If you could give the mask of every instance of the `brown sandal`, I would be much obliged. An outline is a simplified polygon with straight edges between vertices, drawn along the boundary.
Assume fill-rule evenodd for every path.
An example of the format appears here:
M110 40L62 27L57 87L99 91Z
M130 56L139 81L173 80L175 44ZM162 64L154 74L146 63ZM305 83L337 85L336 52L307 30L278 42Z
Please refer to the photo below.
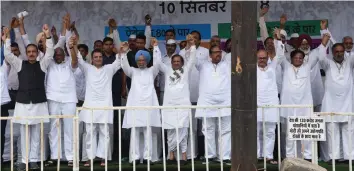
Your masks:
M73 167L73 161L68 161L68 165L69 167Z
M266 160L267 164L276 165L278 165L278 162L276 160L270 159L268 159Z
M86 161L84 165L84 167L90 167L90 161Z
M100 166L103 167L105 167L105 160L102 159L101 162Z

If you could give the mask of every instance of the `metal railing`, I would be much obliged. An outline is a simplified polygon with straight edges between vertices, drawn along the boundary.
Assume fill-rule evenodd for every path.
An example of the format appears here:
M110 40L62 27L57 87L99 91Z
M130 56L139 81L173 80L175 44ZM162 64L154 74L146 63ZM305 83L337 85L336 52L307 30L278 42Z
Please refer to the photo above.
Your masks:
M352 126L352 120L354 117L354 113L350 113L330 112L313 112L313 105L263 105L257 107L262 109L262 123L263 131L267 129L266 128L266 125L264 119L265 118L264 109L269 108L276 108L278 109L277 116L277 135L278 143L277 141L278 149L278 169L280 170L282 156L281 153L281 134L280 132L281 128L280 121L282 117L280 115L279 109L284 108L309 108L311 112L310 113L309 117L316 117L331 116L331 120L330 122L332 126L331 127L333 133L334 131L333 116L337 116L341 115L344 116L348 116L348 122L349 136L348 134L349 142L349 154L350 152L349 159L349 171L353 171L352 164L352 145L353 147L352 140L352 135L350 130L353 129ZM318 154L317 141L311 141L312 145L312 163L317 164L318 164ZM334 156L334 148L333 148L332 149L332 171L335 171L336 169L335 165L336 163ZM263 151L263 156L265 153L265 133L263 132L263 144L262 143ZM263 166L266 171L267 168L267 163L266 158L264 155L263 162ZM297 142L295 139L295 156L297 159ZM331 142L333 147L334 144L335 143L334 136L332 136ZM304 153L304 147L302 144L302 153ZM326 141L329 142L328 138ZM287 136L288 132L287 134L286 132L286 138ZM328 121L325 122L328 123ZM327 134L327 132L324 133ZM301 157L304 158L304 156ZM328 129L330 128L325 128Z
M119 157L122 153L121 145L122 139L121 137L122 133L121 127L122 129L121 120L122 122L121 116L122 110L140 110L173 109L178 110L182 109L218 109L231 108L231 106L124 106L120 107L98 107L94 108L84 107L77 107L77 116L79 111L86 110L91 110L91 118L93 115L93 110L118 110L119 112L118 116L119 138L119 148L118 146ZM191 159L192 171L194 171L194 152L193 127L192 123L193 118L192 114L192 110L189 114L189 129L191 148ZM218 140L219 144L219 151L221 171L223 171L223 153L222 144L223 144L221 136L221 111L219 110L218 122L219 128ZM166 157L165 151L166 153L164 130L165 130L164 125L164 117L161 113L161 123L162 137L163 159L163 170L166 171ZM178 127L178 123L175 128L176 129L177 153L177 165L178 171L182 170L181 169L180 164L180 159L179 140L180 136L178 131L179 125ZM149 156L147 160L147 170L150 171L150 167L151 157L149 152L151 151L150 143L148 143L148 152ZM132 129L132 141L135 142L135 136L136 130L135 123L134 121ZM107 143L105 143L105 151L106 155L105 160L105 170L107 171L108 166L107 157ZM147 130L148 135L150 135L151 128L149 119L147 119L147 125L148 129ZM208 155L208 148L207 150L208 143L205 137L205 154ZM206 171L209 171L209 160L206 156ZM206 121L207 116L204 116L204 128L207 132L206 126L207 128ZM121 171L122 162L121 157L119 159L119 171ZM133 171L136 171L135 157L134 156L133 165ZM93 171L93 157L91 157L91 171ZM135 120L137 114L133 111L133 120ZM133 155L135 156L135 148L133 148ZM93 149L91 144L91 152L93 155ZM93 124L92 119L91 121L91 127ZM105 123L105 127L107 128L107 123ZM147 137L151 138L153 136L147 136ZM93 142L92 138L90 142ZM179 118L179 116L176 117Z
M75 159L78 159L78 141L78 134L76 134L78 129L79 118L77 116L73 115L49 115L47 116L16 116L0 117L0 120L8 120L10 125L10 140L11 146L10 153L11 171L15 170L14 169L14 155L13 148L14 150L13 143L14 145L13 134L13 128L14 120L34 120L32 119L40 120L40 167L41 171L44 171L44 145L45 147L44 140L44 120L49 119L66 119L70 118L73 119L73 127L74 131L73 138L73 163L74 167L73 171L75 168L79 168L79 162ZM29 131L29 126L28 121L25 125L25 130L26 134L25 137L26 141L25 144L26 155L21 157L25 157L26 161L26 171L30 170L29 169L29 135L28 137ZM57 124L58 136L58 163L57 170L60 171L60 165L61 147L61 124ZM0 166L0 171L1 171L1 167ZM23 143L25 142L20 142ZM1 150L0 153L1 155Z

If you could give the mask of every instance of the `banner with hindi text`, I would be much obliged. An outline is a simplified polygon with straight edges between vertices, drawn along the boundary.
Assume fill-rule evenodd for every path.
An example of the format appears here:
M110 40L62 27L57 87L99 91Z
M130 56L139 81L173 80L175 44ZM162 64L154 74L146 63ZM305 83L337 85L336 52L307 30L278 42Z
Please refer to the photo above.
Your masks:
M211 25L209 24L181 24L179 25L152 25L152 31L151 36L156 38L159 40L164 40L165 38L165 32L170 29L171 29L175 30L176 36L176 40L185 40L187 35L194 30L200 31L202 39L210 39L211 35ZM130 35L133 34L137 35L138 34L144 34L146 25L138 25L136 26L119 26L118 29L119 34L121 41L127 41ZM106 36L109 32L109 28L107 25L105 28L105 34Z
M285 29L289 37L292 33L307 34L311 36L320 36L320 24L321 20L302 20L300 21L287 21L285 27ZM230 27L231 29L231 23L219 23L218 26L218 35L222 38L230 38L231 36L231 32ZM272 35L273 30L275 27L279 28L281 22L277 21L275 22L266 22L266 24L269 35ZM257 37L260 38L260 29L257 23Z

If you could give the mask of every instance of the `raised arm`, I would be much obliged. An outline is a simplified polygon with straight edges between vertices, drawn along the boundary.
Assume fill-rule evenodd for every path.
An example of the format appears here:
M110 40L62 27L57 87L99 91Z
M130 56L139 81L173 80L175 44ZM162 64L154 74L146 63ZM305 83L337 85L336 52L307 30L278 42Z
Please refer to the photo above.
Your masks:
M77 68L78 66L85 74L87 70L87 68L91 65L87 63L82 59L81 53L78 51L77 44L77 40L76 36L72 36L69 41L68 44L70 52L69 52L71 59L71 65L73 69Z
M188 48L185 50L190 51L185 54L187 54L186 58L187 60L186 59L187 63L186 68L189 72L191 69L191 68L195 66L197 61L196 54L196 47L195 43L196 41L193 36L189 34L186 39L187 40L187 44L186 48Z
M18 72L21 70L22 64L22 60L15 56L11 51L11 47L10 32L9 28L5 27L3 30L2 40L5 42L4 49L4 56L6 61ZM4 65L6 65L5 63Z
M63 18L62 25L61 35L60 36L54 47L54 49L58 48L59 47L63 49L64 49L64 48L66 41L66 26L68 21L67 20L67 16L66 14ZM54 26L53 27L51 31L53 35L53 33L56 33L56 30Z
M264 43L265 39L269 37L268 31L266 25L265 19L265 15L268 11L268 8L262 8L260 12L259 23L260 31L261 41ZM264 47L266 45L264 44L263 43Z
M287 20L287 16L284 14L282 14L280 18L280 27L278 28L285 30L285 25Z
M131 78L132 78L133 67L130 66L129 63L127 56L127 55L123 56L122 55L121 62L121 67L123 70L126 76L127 76Z
M329 68L330 62L330 61L327 56L327 45L329 41L330 37L330 35L328 34L324 34L322 38L322 42L319 47L318 53L318 57L320 65L321 65L322 69L327 70Z
M47 69L50 64L51 63L53 59L54 53L53 41L50 35L50 31L48 26L49 25L45 24L42 29L45 35L46 39L46 51L44 56L40 61L40 65L43 72L47 72Z
M122 58L126 58L127 56L127 52L129 48L129 46L128 42L124 42L120 44L120 48L119 49L118 54L116 54L116 59L113 63L108 65L108 67L112 68L114 74L115 73L121 68L121 66Z
M115 20L113 19L109 19L108 23L109 27L109 35L108 33L107 37L111 37L113 39L115 48L117 49L115 50L119 50L121 45L121 41L120 39L119 32L117 30L117 24Z
M19 28L14 28L15 36L15 41L18 45L19 50L21 55L19 56L22 60L26 60L26 48L24 42L20 33Z
M281 65L283 69L284 67L285 69L286 65L290 65L291 63L291 61L288 61L285 56L285 46L282 42L280 38L280 29L276 29L275 32L275 36L276 34L274 41L275 48L276 52L276 56L271 63L270 66L277 67L275 66L280 65Z
M53 25L51 29L51 32L53 40L53 44L55 44L55 46L58 42L59 38L57 34L57 31L54 25Z
M148 15L146 15L145 18L145 25L146 25L144 34L146 37L146 41L145 48L148 49L150 48L151 43L150 41L152 37L151 34L152 34L151 31L152 33L151 24L151 17Z
M20 17L19 20L20 25L19 29L21 34L21 37L25 48L31 43L28 38L28 36L25 29L25 25L23 21L24 19L24 17Z
M153 47L154 48L153 53L153 66L152 66L154 78L158 75L160 68L160 66L158 66L162 63L161 60L161 53L158 46L158 42L156 38L151 38L151 44Z
M19 56L22 60L26 60L27 59L25 53L26 55L26 49L24 44L24 40L23 42L20 31L20 27L23 27L23 18L18 19L14 17L14 19L13 17L11 23L11 27L13 30L15 35L15 39L14 41L18 44L18 48L19 50L21 55Z
M168 69L168 66L160 60L163 58L157 58L153 60L154 64L153 63L154 67L156 62L157 63L157 67L158 65L160 71L164 73L166 73ZM156 54L160 54L161 56L161 52L159 47L158 46L156 47L154 46L153 52L154 56ZM162 74L159 74L160 77Z

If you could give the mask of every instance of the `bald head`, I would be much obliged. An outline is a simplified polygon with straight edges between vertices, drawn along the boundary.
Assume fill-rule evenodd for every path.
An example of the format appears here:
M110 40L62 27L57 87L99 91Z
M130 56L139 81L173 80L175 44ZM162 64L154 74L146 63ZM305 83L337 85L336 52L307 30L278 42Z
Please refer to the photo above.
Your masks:
M343 40L341 41L345 42L347 40L352 40L352 37L348 36L343 37Z
M259 55L263 55L268 56L268 52L266 50L262 49L261 49L257 51L257 58Z
M215 46L220 46L221 42L221 40L219 36L217 35L216 35L212 36L212 38L210 40L210 47Z
M269 58L268 56L268 52L266 50L260 49L262 50L258 50L257 53L257 59L258 63L257 61L259 67L263 68L267 66L268 58Z
M345 51L351 51L353 47L353 41L352 37L348 36L345 36L343 39L343 44L345 48Z
M63 49L58 47L58 49L57 47L54 51L54 59L56 63L62 63L64 61L65 55L65 54Z

